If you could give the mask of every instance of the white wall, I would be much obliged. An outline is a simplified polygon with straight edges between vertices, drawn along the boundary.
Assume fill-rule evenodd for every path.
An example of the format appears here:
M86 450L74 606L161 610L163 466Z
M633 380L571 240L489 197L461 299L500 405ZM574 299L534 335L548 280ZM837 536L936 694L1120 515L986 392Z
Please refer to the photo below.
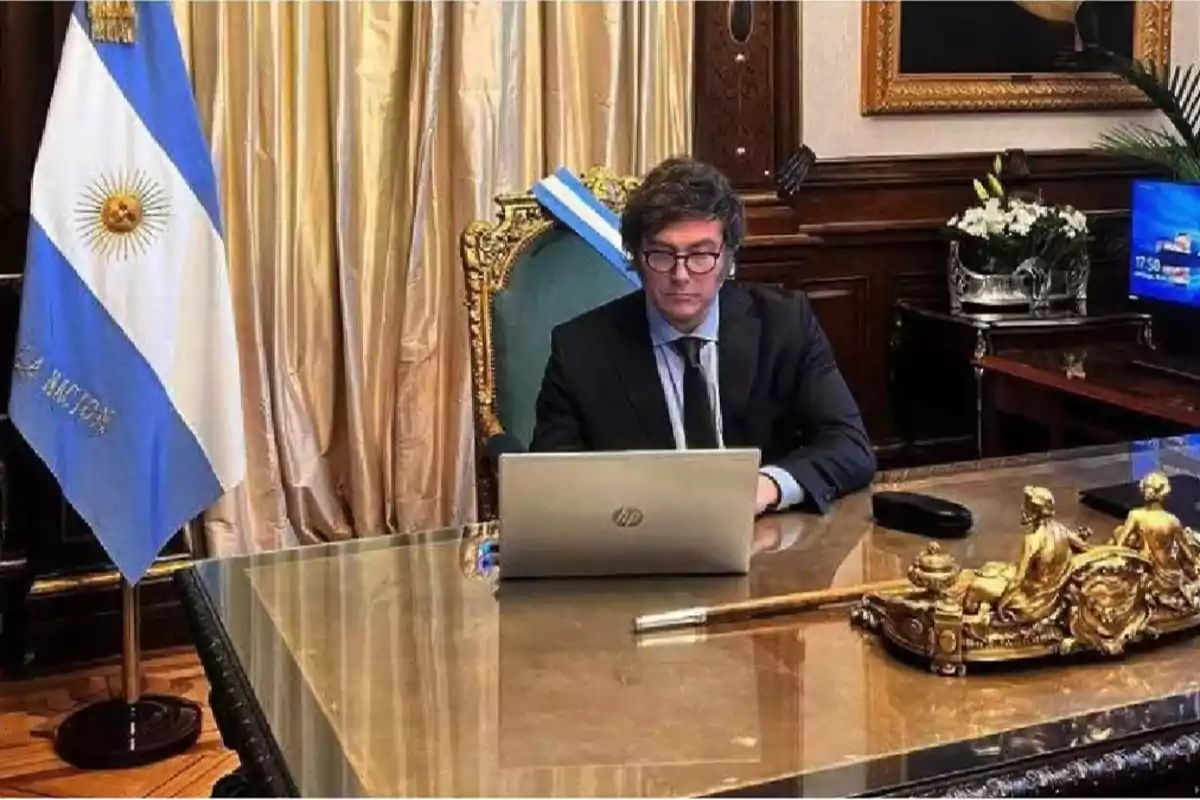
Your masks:
M863 118L860 114L860 67L861 9L858 0L804 0L801 17L802 69L802 139L822 159L857 156L905 155L950 152L997 152L1010 147L1028 150L1087 148L1094 144L1100 134L1122 119L1154 119L1149 112L1095 112L931 114ZM1172 63L1184 65L1200 61L1200 3L1186 1L1173 3Z

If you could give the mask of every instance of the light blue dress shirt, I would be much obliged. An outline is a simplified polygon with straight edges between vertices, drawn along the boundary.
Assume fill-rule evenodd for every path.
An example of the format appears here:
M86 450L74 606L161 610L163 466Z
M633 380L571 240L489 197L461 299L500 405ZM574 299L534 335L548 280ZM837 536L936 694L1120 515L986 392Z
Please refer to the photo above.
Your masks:
M683 422L683 357L673 345L676 340L688 335L704 340L700 353L701 369L706 379L719 446L724 447L718 372L719 296L697 329L690 334L679 333L651 304L646 304L650 333L659 374L667 404L668 412L677 449L686 449L687 445ZM772 479L780 489L780 501L777 508L781 510L799 504L804 498L803 490L789 472L775 466L762 466L759 472Z

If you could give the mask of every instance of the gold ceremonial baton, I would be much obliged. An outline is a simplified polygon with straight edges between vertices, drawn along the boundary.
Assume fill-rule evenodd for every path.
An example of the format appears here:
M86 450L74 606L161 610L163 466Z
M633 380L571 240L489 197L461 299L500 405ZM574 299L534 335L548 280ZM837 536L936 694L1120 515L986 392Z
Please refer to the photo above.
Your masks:
M693 645L733 638L744 638L748 631L744 628L736 628L728 630L712 631L705 629L691 629L683 631L668 630L647 632L636 637L636 647L641 649L661 647ZM779 633L795 630L798 623L792 619L781 623L760 625L748 630L756 635Z
M635 633L641 633L679 627L698 626L797 612L818 607L857 600L867 593L888 593L914 589L913 584L904 578L887 581L780 595L705 607L696 607L643 615L633 619L633 629Z

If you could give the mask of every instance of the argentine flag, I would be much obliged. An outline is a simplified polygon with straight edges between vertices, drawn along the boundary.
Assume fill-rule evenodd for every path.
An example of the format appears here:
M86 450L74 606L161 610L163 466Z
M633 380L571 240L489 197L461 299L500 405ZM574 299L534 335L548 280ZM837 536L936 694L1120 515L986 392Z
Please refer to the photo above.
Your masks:
M172 534L242 480L246 466L233 316L214 170L201 130L168 2L136 2L136 35L133 44L93 41L87 2L75 3L32 182L30 230L10 405L12 422L55 475L67 499L90 526L127 581L139 581Z

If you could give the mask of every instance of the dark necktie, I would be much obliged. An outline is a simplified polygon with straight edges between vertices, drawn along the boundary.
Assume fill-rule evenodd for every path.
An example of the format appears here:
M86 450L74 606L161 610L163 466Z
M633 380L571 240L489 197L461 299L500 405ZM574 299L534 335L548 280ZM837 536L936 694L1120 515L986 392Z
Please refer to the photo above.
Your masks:
M705 341L694 337L684 337L675 341L674 345L683 358L684 363L683 382L683 420L686 442L688 449L712 449L718 446L713 414L706 380L700 364L700 351Z

